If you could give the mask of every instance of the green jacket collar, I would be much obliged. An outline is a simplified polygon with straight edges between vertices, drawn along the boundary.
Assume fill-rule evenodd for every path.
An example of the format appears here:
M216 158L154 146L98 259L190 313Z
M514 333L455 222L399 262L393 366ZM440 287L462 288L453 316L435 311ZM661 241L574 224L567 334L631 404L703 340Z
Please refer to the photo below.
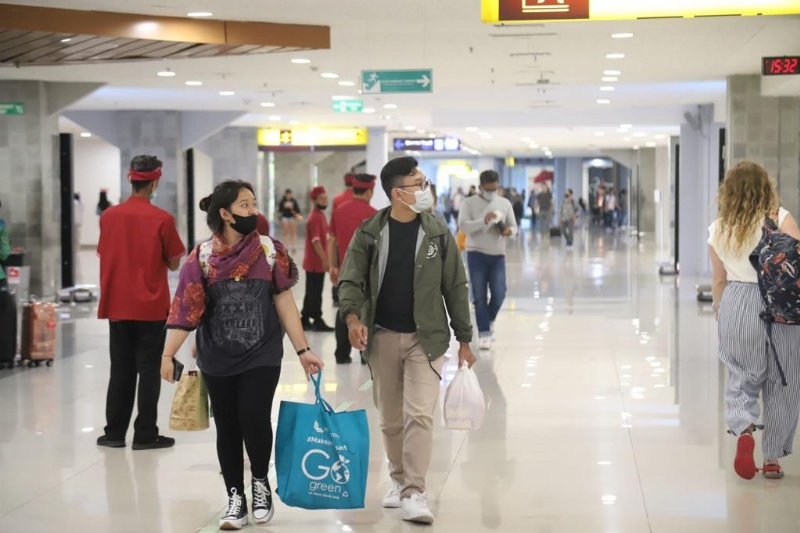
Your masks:
M361 229L366 233L376 238L380 235L384 227L388 224L391 208L391 206L381 210L364 224ZM421 220L421 227L426 236L430 238L445 234L448 230L444 223L439 219L433 215L428 213L423 213L419 215Z

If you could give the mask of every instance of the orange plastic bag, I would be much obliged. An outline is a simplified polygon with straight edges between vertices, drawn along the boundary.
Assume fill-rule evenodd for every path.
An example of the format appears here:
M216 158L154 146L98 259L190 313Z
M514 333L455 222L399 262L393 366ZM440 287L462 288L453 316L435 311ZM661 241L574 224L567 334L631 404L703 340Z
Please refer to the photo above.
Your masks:
M467 235L463 231L459 230L456 237L456 240L459 251L463 252L466 248L467 240Z

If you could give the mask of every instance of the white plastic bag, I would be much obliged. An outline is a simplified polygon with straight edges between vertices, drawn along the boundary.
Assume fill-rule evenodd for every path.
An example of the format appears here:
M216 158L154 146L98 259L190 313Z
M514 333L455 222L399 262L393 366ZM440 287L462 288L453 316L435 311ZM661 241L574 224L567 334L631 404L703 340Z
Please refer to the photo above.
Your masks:
M444 405L444 415L446 428L456 430L475 430L481 427L485 414L485 400L477 376L473 370L464 365L458 371L446 390Z

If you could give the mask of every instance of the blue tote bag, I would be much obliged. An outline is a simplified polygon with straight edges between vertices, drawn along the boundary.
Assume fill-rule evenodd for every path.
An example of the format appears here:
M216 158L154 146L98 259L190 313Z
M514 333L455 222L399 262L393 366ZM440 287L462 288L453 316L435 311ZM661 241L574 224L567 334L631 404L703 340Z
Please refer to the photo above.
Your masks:
M321 373L311 377L315 387L316 403L310 404L281 401L277 430L276 451L277 492L285 505L313 510L330 509L359 509L364 507L369 458L369 430L366 413L362 410L336 413L322 397L320 391Z

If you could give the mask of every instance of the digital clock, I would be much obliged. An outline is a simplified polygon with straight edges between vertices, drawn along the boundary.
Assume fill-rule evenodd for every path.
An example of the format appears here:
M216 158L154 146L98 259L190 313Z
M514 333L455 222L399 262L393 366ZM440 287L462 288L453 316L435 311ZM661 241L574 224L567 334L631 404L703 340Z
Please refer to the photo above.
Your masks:
M762 74L766 76L779 75L787 75L800 74L800 56L784 56L782 57L766 57L762 59Z

